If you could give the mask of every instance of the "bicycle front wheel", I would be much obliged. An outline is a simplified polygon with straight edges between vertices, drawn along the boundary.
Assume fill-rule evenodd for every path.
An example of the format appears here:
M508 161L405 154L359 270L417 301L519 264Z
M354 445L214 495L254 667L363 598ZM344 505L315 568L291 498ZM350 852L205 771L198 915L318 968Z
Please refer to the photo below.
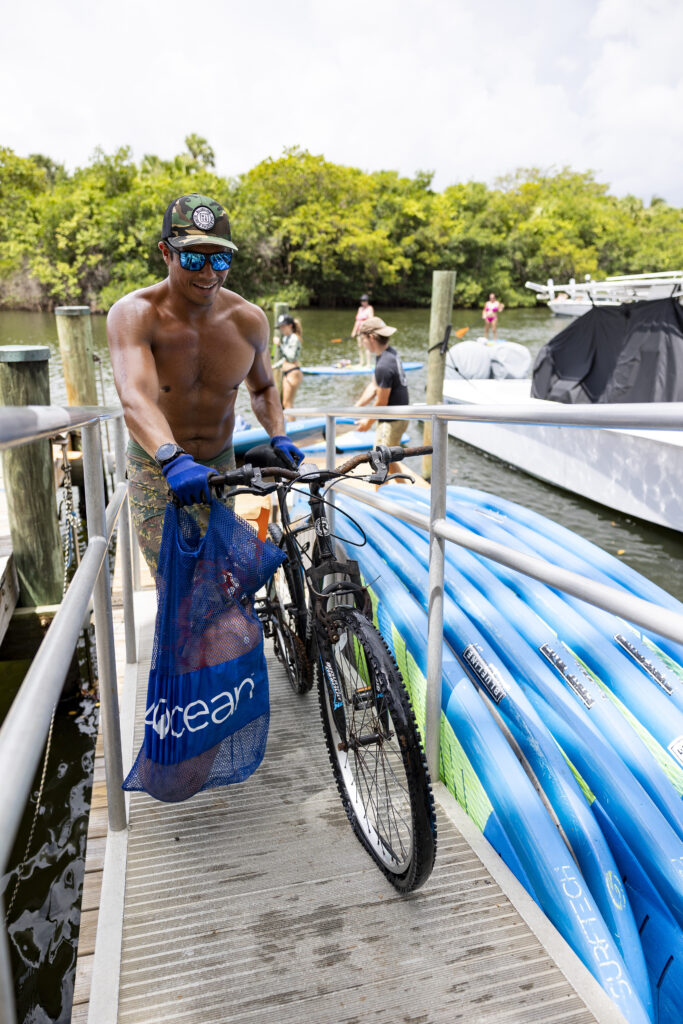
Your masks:
M358 838L393 885L401 892L410 892L424 883L432 871L436 850L436 821L430 780L412 709L396 664L375 627L356 609L339 607L329 612L330 639L324 633L319 639L320 660L319 693L324 731L333 771L346 813Z

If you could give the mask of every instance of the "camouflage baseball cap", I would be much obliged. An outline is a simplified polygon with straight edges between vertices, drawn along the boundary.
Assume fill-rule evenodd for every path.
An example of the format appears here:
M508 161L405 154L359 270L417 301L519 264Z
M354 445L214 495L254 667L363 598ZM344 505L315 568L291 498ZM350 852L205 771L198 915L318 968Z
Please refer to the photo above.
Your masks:
M218 202L204 195L194 193L172 200L164 214L161 238L170 243L175 250L182 250L201 243L214 244L222 249L227 248L237 251L237 247L231 240L230 225L226 211Z

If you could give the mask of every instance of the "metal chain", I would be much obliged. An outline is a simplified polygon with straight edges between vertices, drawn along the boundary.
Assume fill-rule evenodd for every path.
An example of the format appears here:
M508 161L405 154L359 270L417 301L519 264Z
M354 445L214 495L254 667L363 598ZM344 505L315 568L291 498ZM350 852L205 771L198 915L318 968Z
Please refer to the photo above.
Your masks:
M20 883L25 876L26 863L32 843L43 794L46 777L56 711L56 704L53 710L47 740L41 777L39 785L33 818L22 861L17 870L13 891L5 912L5 921L9 922L10 915L19 889Z
M62 462L64 497L63 503L65 527L66 527L64 545L64 568L63 593L66 593L68 585L68 570L74 559L77 567L80 562L80 552L78 535L79 519L75 514L73 502L73 494L72 473L67 451L68 439L58 441L62 448Z
M74 557L77 566L80 561L80 554L78 533L79 517L75 514L73 502L73 489L71 467L68 457L68 438L57 438L57 443L61 445L62 454L63 485L65 494L63 502L66 533L64 541L64 561L63 594L65 594L68 587L68 572ZM52 713L43 760L43 765L33 817L22 860L18 868L11 897L5 909L5 921L9 922L10 915L17 896L21 881L25 878L26 865L29 855L42 802L53 733L57 704L54 705Z

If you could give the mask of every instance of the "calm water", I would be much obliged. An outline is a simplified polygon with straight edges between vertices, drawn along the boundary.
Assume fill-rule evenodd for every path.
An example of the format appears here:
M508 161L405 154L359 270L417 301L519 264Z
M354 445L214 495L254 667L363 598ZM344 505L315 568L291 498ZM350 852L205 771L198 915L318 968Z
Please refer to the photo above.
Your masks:
M450 438L449 455L452 482L488 490L524 504L570 528L615 554L623 550L622 559L683 600L683 539L676 533L621 515L536 480ZM332 344L332 339L349 337L355 311L302 310L300 314L304 335L303 363L329 364L343 357L357 359L357 343L350 340ZM66 401L53 314L0 312L0 343L47 344L51 349L51 378L52 400L57 405ZM545 308L504 311L500 318L499 337L527 345L533 354L570 321L553 317ZM429 309L382 310L377 313L399 330L395 341L404 359L427 361ZM299 406L323 406L329 402L353 402L361 394L366 377L305 376L296 398ZM104 316L93 316L95 346L102 359L101 364L103 392L107 403L117 402L107 350ZM470 327L467 338L476 338L481 332L481 316L478 310L454 311L453 328ZM409 373L411 401L425 401L426 369ZM254 421L245 387L238 394L237 409L248 419Z
M90 774L94 714L90 705L60 708L48 784L49 805L40 819L27 872L32 876L22 883L10 923L15 969L22 986L22 1010L25 1022L67 1021L75 958ZM452 482L487 490L528 506L560 522L620 558L683 600L683 539L678 534L611 512L525 475L450 438L449 463ZM304 363L327 364L344 357L357 360L356 341L331 342L336 338L347 338L353 323L354 311L302 310L300 315L304 333ZM66 403L54 315L0 312L0 344L41 344L50 346L51 399L54 404ZM504 311L500 319L499 337L527 345L533 354L569 321L554 319L545 309ZM377 310L387 322L399 329L395 342L405 360L427 361L429 310ZM305 376L296 400L301 407L354 402L364 387L366 377ZM93 317L94 346L101 357L101 398L107 405L117 402L107 351L104 316ZM467 338L476 338L482 331L479 311L455 311L454 328L470 327ZM426 369L409 374L411 400L425 401ZM245 388L238 395L237 410L254 422ZM411 427L415 442L419 441L416 427Z

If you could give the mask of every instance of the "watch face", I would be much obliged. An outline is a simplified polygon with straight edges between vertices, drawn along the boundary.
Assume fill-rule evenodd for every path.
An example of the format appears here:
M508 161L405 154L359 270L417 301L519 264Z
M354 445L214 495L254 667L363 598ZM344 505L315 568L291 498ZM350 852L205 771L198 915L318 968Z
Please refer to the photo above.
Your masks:
M173 458L180 450L178 445L171 443L167 443L160 446L155 453L155 459L159 462L163 462Z

